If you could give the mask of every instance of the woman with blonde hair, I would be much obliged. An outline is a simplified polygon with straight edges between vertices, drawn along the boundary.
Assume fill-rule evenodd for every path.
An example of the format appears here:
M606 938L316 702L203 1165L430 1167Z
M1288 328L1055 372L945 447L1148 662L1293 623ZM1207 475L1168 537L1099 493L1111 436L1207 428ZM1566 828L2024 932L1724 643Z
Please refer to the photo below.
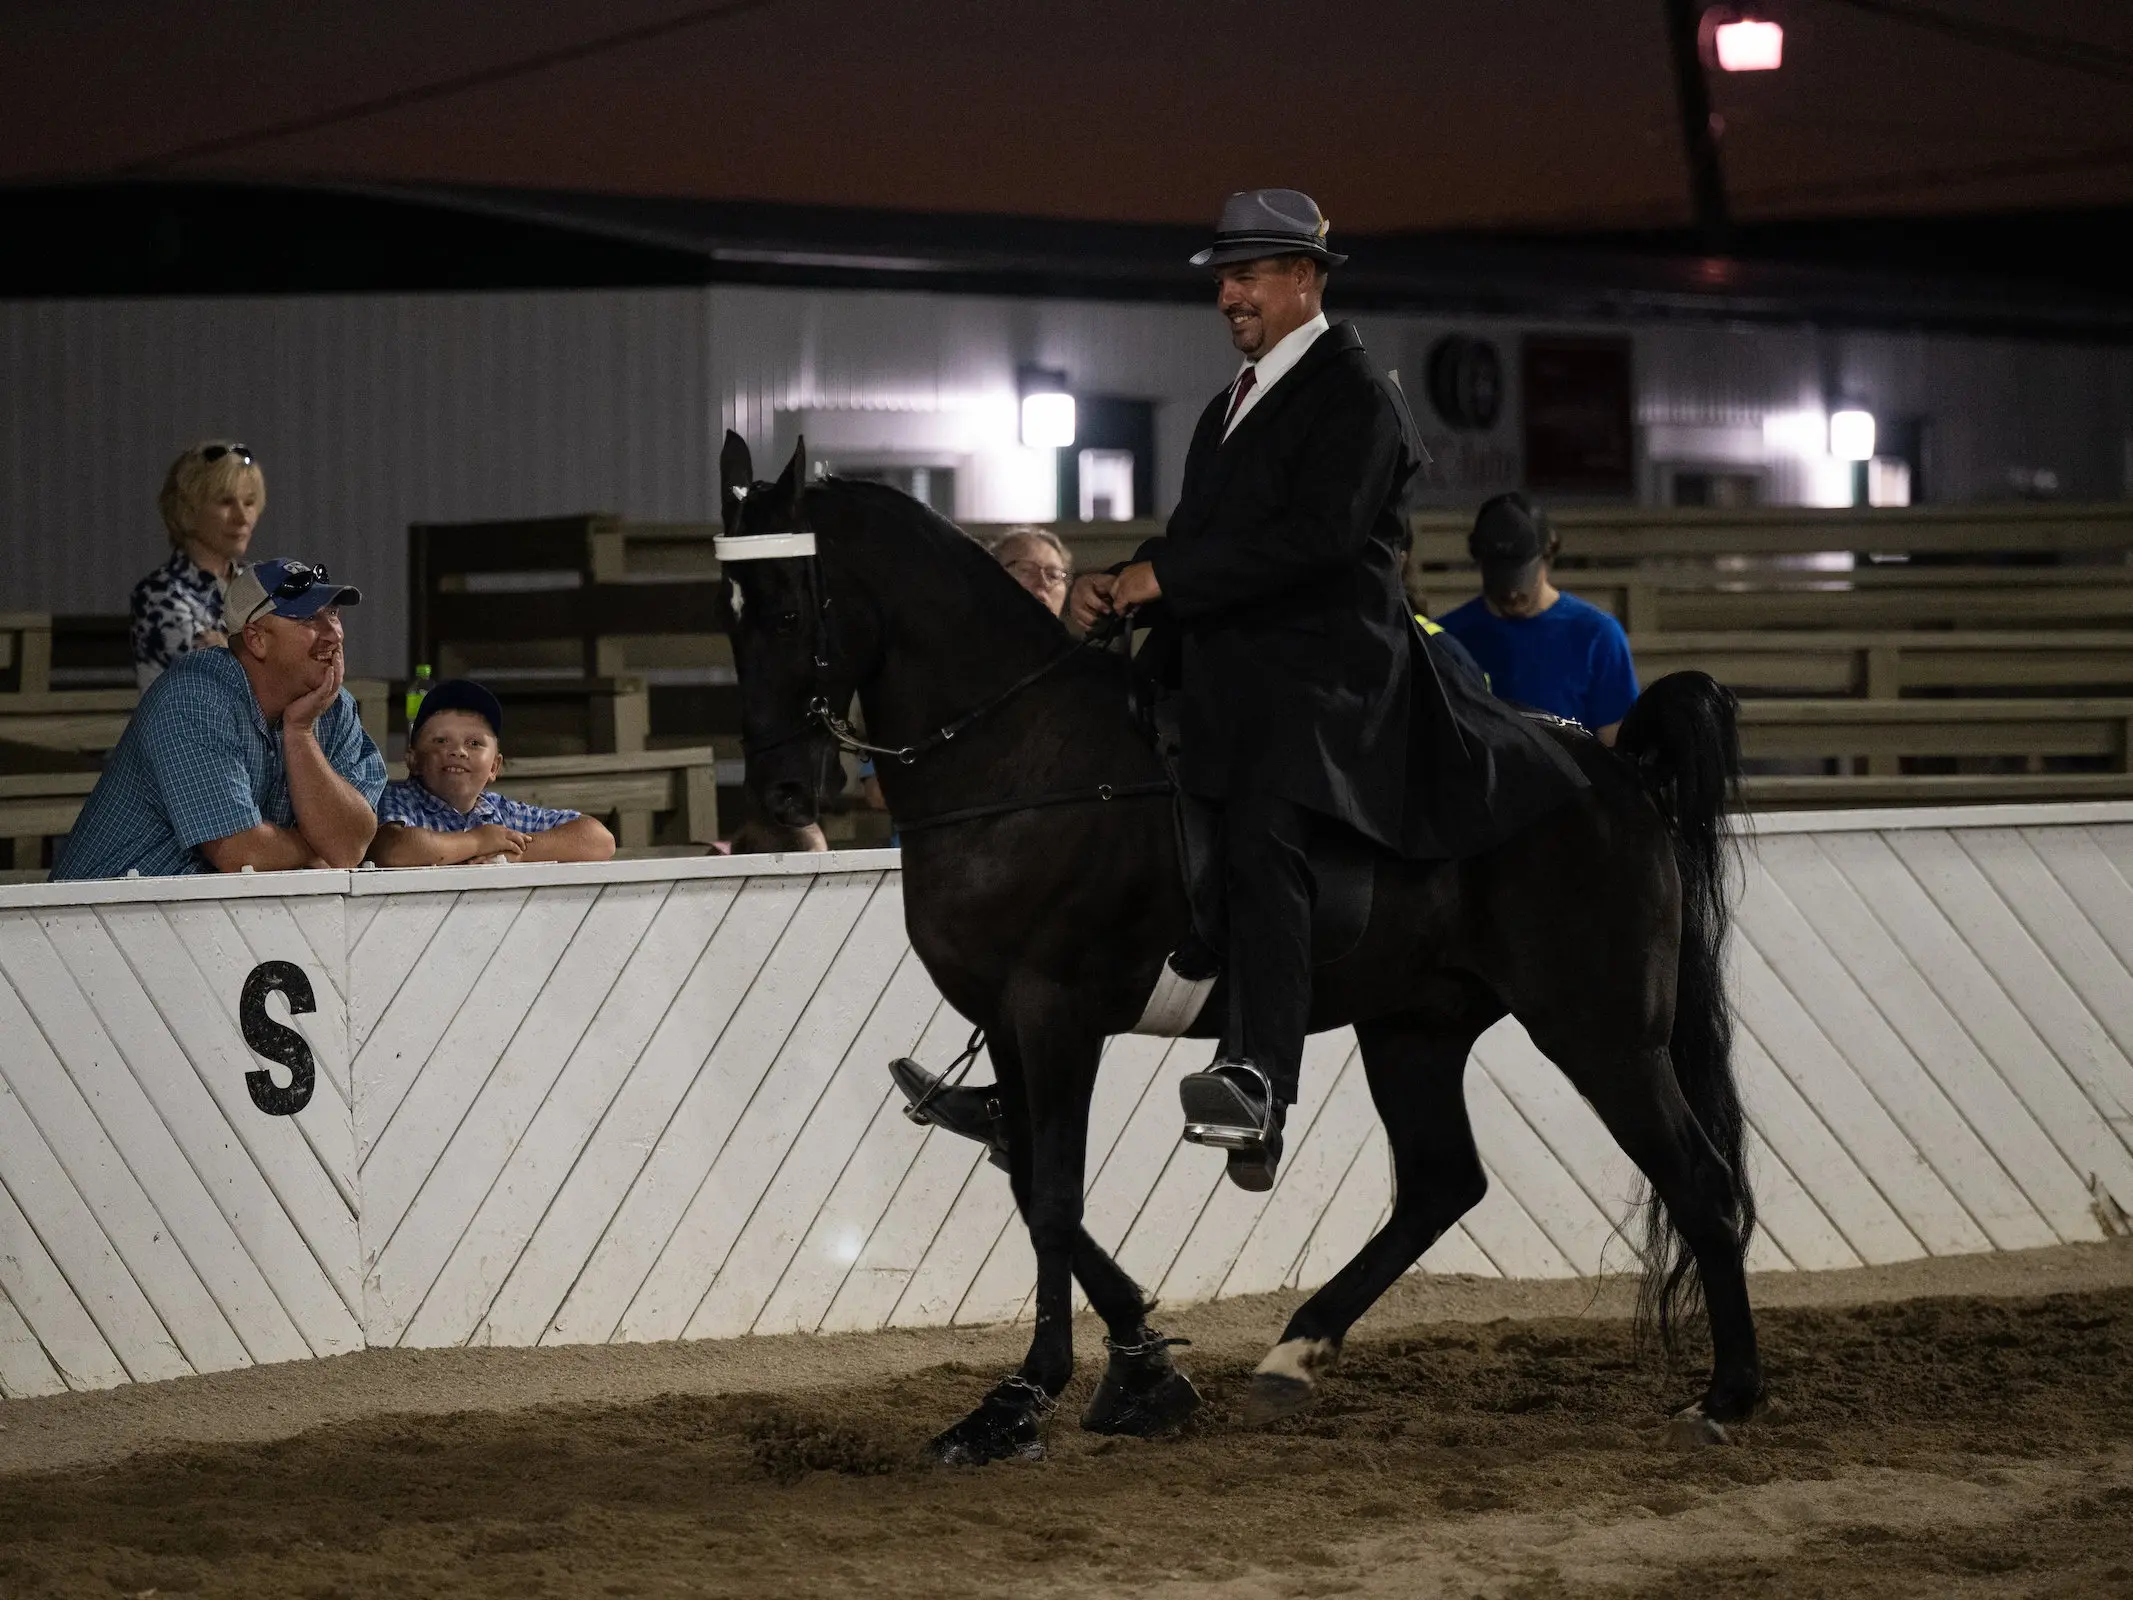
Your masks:
M226 643L222 605L229 581L244 569L243 559L265 502L263 475L248 446L234 441L208 440L185 451L171 464L157 501L173 550L171 557L136 584L131 597L133 651L137 684L145 690L181 653Z

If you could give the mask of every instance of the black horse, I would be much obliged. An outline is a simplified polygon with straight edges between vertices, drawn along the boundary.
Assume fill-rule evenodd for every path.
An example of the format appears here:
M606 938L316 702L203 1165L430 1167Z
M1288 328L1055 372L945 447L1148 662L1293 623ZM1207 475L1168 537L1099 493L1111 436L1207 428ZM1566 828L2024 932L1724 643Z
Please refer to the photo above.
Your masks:
M1105 1037L1132 1029L1189 921L1160 761L1126 714L1129 667L1116 655L1075 646L1062 626L955 526L890 488L833 479L807 484L803 444L775 484L756 484L746 443L729 433L721 462L728 535L789 537L724 548L751 792L779 824L814 820L856 691L891 811L904 823L904 890L910 941L946 1000L987 1035L1009 1133L1011 1185L1037 1256L1036 1321L1026 1360L932 1446L952 1463L1041 1455L1040 1427L1072 1375L1070 1274L1108 1326L1109 1363L1082 1425L1105 1432L1159 1433L1199 1404L1134 1284L1082 1227L1087 1116ZM1450 863L1379 862L1369 925L1352 951L1316 972L1312 1028L1353 1025L1394 1160L1397 1200L1388 1222L1295 1315L1254 1376L1248 1414L1271 1419L1307 1404L1354 1321L1486 1190L1463 1099L1462 1076L1475 1039L1508 1011L1583 1094L1649 1182L1643 1311L1664 1338L1701 1294L1714 1353L1710 1384L1673 1426L1688 1439L1715 1438L1759 1403L1762 1379L1742 1260L1753 1222L1720 961L1728 914L1726 809L1739 769L1732 698L1707 676L1685 672L1657 681L1626 716L1613 751L1575 729L1557 730L1590 782L1580 798L1491 852Z

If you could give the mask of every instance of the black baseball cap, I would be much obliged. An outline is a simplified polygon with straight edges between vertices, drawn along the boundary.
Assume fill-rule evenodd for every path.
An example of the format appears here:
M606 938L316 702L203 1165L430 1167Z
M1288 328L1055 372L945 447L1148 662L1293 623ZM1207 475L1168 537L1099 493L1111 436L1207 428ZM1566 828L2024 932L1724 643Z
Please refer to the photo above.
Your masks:
M1548 554L1554 536L1546 514L1522 495L1514 492L1495 496L1480 507L1468 543L1469 553L1480 566L1485 590L1498 591L1520 587L1531 568Z
M469 679L451 679L437 684L424 695L408 733L410 743L418 736L425 721L434 713L451 710L470 711L483 717L500 740L504 717L501 702L493 692L477 682Z

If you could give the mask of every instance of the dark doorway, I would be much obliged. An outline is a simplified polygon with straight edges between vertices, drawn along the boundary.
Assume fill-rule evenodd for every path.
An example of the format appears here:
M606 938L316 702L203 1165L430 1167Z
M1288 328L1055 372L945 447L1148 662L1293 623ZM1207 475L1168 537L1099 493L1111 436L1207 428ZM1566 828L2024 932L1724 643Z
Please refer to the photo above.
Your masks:
M1121 508L1109 496L1100 494L1091 515L1107 511L1106 520L1118 519L1119 510L1125 508L1132 519L1154 517L1155 448L1154 401L1102 395L1076 395L1076 444L1058 451L1058 500L1060 520L1071 521L1084 517L1081 464L1083 451L1128 453L1131 457L1131 507Z

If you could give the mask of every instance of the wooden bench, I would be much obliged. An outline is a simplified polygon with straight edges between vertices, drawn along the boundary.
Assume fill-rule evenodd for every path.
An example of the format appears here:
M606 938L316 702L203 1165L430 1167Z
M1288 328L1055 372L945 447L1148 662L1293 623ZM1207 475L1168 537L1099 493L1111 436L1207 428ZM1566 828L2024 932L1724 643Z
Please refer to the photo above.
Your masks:
M1826 573L1770 568L1723 571L1680 568L1631 571L1567 569L1554 574L1559 587L1616 616L1634 634L1772 630L2029 629L2062 626L2133 628L2133 566L2023 568L1879 567ZM1476 597L1479 583L1471 568L1459 573L1409 573L1408 593L1416 607L1435 617Z
M2046 503L1831 509L1768 507L1735 509L1628 506L1548 508L1551 521L1561 537L1566 561L1587 564L1647 564L1656 561L1852 552L1966 557L1970 561L2005 555L2123 559L2133 548L2133 502L2072 504ZM1472 510L1417 513L1411 518L1414 560L1425 567L1470 567L1466 544L1473 525Z
M98 689L0 695L0 745L34 746L48 750L100 756L115 746L129 724L140 693L131 689ZM383 679L347 679L346 688L355 697L364 727L382 750L386 738L389 688Z
M526 758L511 763L500 788L507 795L537 805L578 810L608 820L623 847L708 846L719 838L715 759L709 748L660 752ZM69 832L100 774L86 770L0 775L0 840L10 841L16 871L42 866L45 843ZM387 769L394 779L406 776L403 763Z
M2041 632L2012 631L1883 633L1771 631L1632 634L1631 645L1639 676L1646 683L1679 669L1703 670L1740 693L1791 696L1832 695L1880 698L1959 691L1970 694L2133 693L2133 630Z
M1903 700L1817 699L1743 701L1740 713L1742 755L1749 761L1834 763L1840 768L1857 762L1866 776L1899 776L1904 761L2022 761L2034 768L2046 761L2081 760L2085 765L2109 772L2128 772L2128 750L2133 747L2133 698L2045 700L2021 699Z
M1922 807L2112 800L2133 800L2133 774L2118 772L1902 774L1885 776L1751 776L1743 783L1743 809L1757 811L1893 806Z
M440 678L514 668L603 677L641 668L713 668L732 664L715 621L722 591L710 524L631 524L611 515L589 514L526 521L412 525L409 531L410 665L429 662Z

